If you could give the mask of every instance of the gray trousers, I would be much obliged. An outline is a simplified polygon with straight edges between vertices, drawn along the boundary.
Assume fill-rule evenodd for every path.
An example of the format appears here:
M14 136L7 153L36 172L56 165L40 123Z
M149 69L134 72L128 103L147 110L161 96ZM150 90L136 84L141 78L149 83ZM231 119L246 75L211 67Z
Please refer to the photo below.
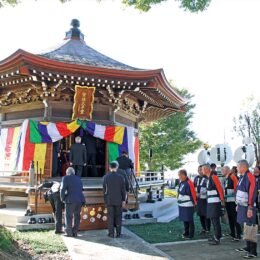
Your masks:
M115 228L116 228L116 232L117 234L121 234L122 218L122 206L107 206L108 214L108 230L110 235L114 235Z
M66 203L65 206L65 230L68 236L73 236L73 235L78 233L78 231L80 224L80 215L82 204L83 203ZM72 222L74 219L74 223L72 227Z

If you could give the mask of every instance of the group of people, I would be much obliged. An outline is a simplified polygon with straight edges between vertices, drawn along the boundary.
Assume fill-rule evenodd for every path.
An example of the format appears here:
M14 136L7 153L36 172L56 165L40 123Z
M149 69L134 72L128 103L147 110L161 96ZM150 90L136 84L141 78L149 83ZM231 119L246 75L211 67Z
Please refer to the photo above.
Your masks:
M233 241L240 241L242 234L242 228L244 224L251 225L258 224L258 218L257 214L258 208L258 193L260 190L260 167L256 166L253 173L250 172L248 163L245 159L238 162L237 167L233 167L232 170L227 166L222 167L222 175L225 181L221 182L216 171L216 165L205 164L198 167L198 173L193 182L188 178L186 170L180 170L178 174L180 181L178 192L179 218L184 224L184 228L183 239L189 239L193 238L195 230L194 223L194 215L195 209L200 219L202 229L200 234L209 234L212 224L214 231L214 237L209 239L209 245L219 245L221 237L223 236L221 228L221 218L226 211L230 228L230 236ZM257 243L247 240L246 247L236 249L236 251L246 253L245 258L249 259L257 256Z
M85 145L81 144L81 137L75 137L75 144L71 147L70 160L70 167L67 168L66 172L66 176L63 177L61 183L54 181L45 182L38 187L38 189L46 188L48 189L45 195L45 199L49 201L52 207L55 219L55 233L57 234L66 233L66 236L72 237L77 237L80 224L80 214L82 206L86 205L85 198L83 192L83 185L80 176L87 159L86 149ZM104 175L103 182L104 200L107 208L108 230L108 235L111 237L121 237L122 215L122 208L124 208L127 202L128 193L130 189L130 174L133 167L133 164L126 151L123 151L121 156L109 164L109 172ZM65 214L65 230L62 229L62 212L64 208Z

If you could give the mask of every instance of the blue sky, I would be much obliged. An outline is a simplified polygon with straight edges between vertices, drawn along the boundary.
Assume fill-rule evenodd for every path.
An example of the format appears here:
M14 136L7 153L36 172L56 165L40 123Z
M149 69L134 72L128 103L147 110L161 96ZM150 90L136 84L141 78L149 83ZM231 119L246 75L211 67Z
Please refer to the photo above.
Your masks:
M93 0L74 0L63 5L57 0L24 0L23 3L14 8L8 7L0 9L0 59L4 59L19 48L35 53L60 43L64 37L64 33L70 28L70 22L72 18L80 19L82 32L88 45L109 56L132 66L149 69L164 68L167 78L175 83L180 88L187 88L194 96L194 101L197 105L193 124L193 128L201 139L213 145L223 142L225 130L227 141L232 145L240 143L240 139L234 139L235 135L232 131L233 119L239 112L246 96L253 95L259 99L260 76L259 78L260 48L259 26L260 22L260 0L213 0L208 10L202 13L194 14L184 11L178 7L178 2L171 0L154 7L147 13L141 13L133 8L126 8L117 0L104 0L100 2Z

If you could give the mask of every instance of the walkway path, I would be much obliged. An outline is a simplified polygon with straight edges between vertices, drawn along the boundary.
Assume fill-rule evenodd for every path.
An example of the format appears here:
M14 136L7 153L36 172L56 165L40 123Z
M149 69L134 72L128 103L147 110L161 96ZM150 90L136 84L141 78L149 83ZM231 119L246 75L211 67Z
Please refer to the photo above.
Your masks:
M244 259L243 257L246 253L240 253L235 251L236 248L245 247L245 241L236 242L232 242L230 238L225 238L221 240L221 245L217 246L213 246L209 245L207 240L194 241L180 242L170 243L154 244L156 247L175 259L176 260L185 260L189 259L196 260L227 260L236 259L234 260ZM259 251L258 254L259 256Z
M97 260L109 259L118 260L160 260L171 259L170 257L154 246L146 242L131 232L124 228L122 238L108 238L106 230L100 230L80 232L80 236L78 238L74 238L62 237L65 243L73 260Z

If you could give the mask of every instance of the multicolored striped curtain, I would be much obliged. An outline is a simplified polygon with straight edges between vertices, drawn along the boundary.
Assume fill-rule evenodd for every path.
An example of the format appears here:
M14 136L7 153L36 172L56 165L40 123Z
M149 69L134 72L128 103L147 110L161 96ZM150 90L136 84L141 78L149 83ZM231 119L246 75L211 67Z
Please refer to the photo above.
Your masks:
M120 145L115 143L109 142L108 143L108 154L109 162L116 160L119 156L121 156L123 151L129 152L128 153L129 157L132 161L134 164L134 170L137 175L141 174L140 173L139 151L139 138L137 135L135 138L134 129L135 128L130 127L126 127L122 144Z

